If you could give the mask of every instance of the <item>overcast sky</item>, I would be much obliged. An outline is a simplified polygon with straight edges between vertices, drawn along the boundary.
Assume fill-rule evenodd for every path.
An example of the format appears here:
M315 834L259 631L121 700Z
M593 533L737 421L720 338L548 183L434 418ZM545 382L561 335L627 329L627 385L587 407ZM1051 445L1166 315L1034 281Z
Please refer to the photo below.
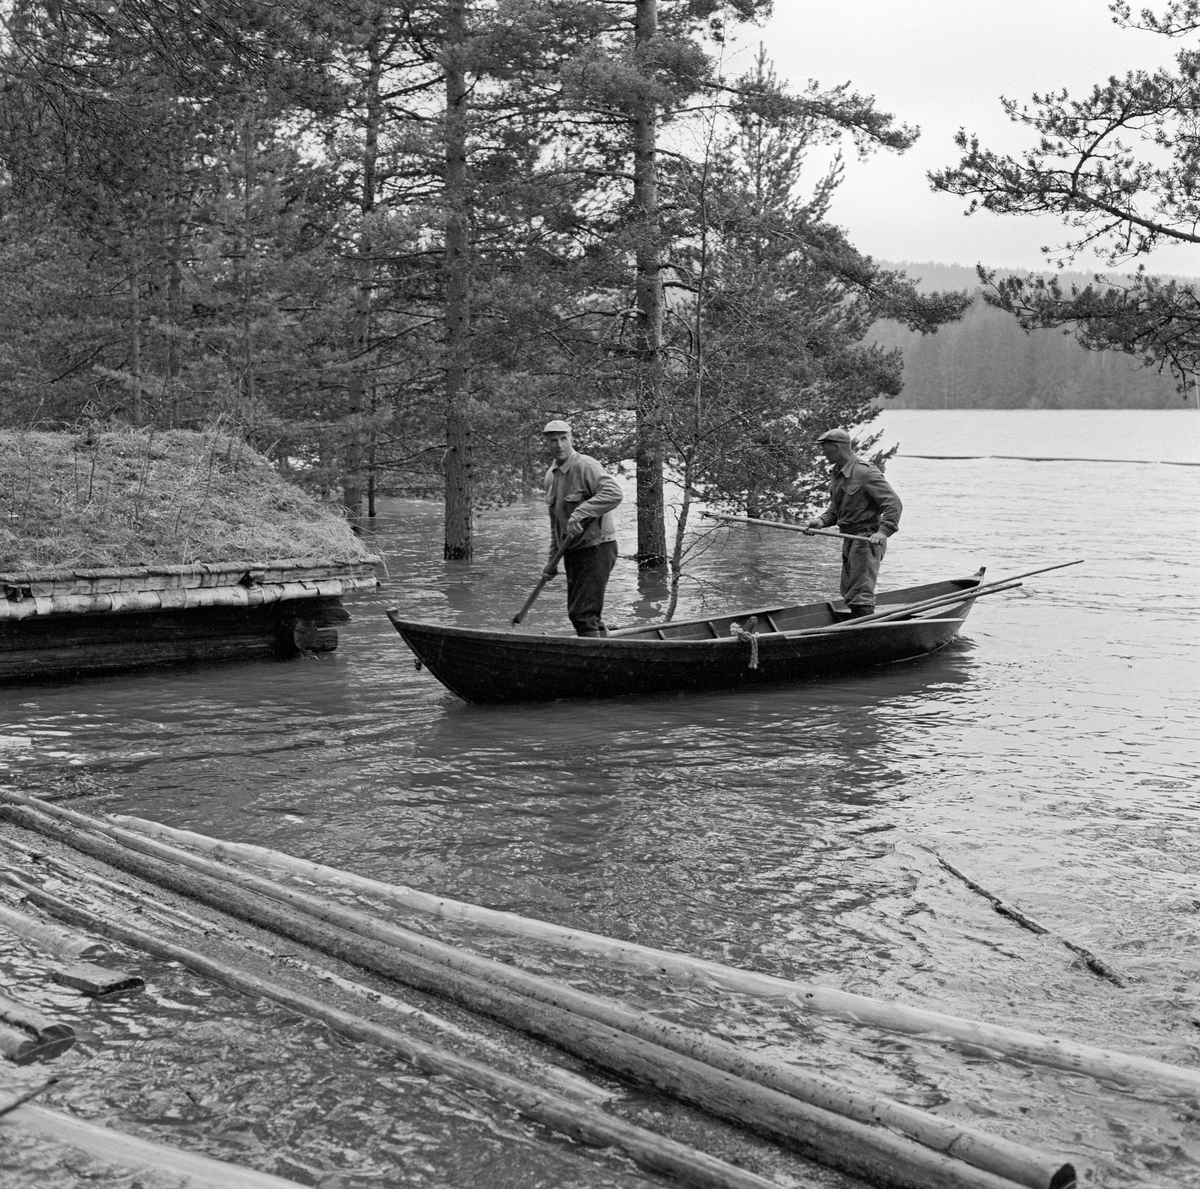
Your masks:
M1026 101L1033 92L1065 87L1081 97L1113 73L1170 63L1179 45L1163 37L1115 26L1103 0L775 0L775 14L759 34L780 75L799 89L811 78L829 86L847 81L860 93L876 96L877 106L922 129L918 143L905 154L878 152L861 165L849 153L845 179L832 213L860 249L880 259L1044 268L1039 245L1062 243L1064 231L1056 219L981 214L963 218L964 199L931 192L925 173L958 161L952 137L960 126L979 135L984 146L1013 151L1028 143L1029 132L1009 123L998 103L1001 95ZM1200 275L1200 250L1181 245L1160 251L1150 263L1159 272ZM759 38L748 30L742 55L746 61ZM1077 266L1093 272L1097 261L1080 257Z

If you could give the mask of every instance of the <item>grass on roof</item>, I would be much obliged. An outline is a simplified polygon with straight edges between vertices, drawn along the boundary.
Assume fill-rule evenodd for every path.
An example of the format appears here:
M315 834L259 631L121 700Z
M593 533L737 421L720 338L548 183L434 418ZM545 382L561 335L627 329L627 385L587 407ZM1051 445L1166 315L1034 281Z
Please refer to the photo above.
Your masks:
M218 432L136 430L129 428L94 434L0 431L0 573L31 570L187 564L226 561L288 559L358 561L370 555L342 514L280 477L263 456L237 438Z

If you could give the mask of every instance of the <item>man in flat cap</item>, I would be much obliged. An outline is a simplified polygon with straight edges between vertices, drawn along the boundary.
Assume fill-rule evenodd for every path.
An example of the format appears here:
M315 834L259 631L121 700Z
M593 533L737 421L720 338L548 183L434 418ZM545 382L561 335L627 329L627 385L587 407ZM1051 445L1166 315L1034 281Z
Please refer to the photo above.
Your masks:
M843 541L840 594L854 617L872 614L875 608L875 587L880 563L886 550L887 539L897 531L902 510L901 501L880 470L855 454L850 433L839 427L824 432L815 440L832 466L830 481L831 504L822 514L808 521L807 528L826 528L836 525L842 533L868 537L869 541Z
M568 615L579 637L607 636L601 617L607 582L618 555L612 511L622 502L623 494L618 483L595 458L575 452L570 424L562 420L550 420L542 430L551 464L544 479L551 526L550 560L543 572L550 578L558 571L553 560L563 542L568 542L563 558L567 581Z

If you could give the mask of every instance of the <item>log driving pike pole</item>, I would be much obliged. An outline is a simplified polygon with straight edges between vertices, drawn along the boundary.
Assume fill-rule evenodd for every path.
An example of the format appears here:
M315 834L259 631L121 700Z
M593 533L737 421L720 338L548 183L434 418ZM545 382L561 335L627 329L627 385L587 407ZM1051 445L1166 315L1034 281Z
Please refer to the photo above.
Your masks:
M845 540L870 542L867 536L845 534L831 529L810 529L798 524L724 514L705 510L701 512L702 516L723 521L756 525L813 535L844 539Z
M535 586L522 607L512 618L511 623L518 626L532 607L544 587L550 580L552 575L544 571L541 577ZM567 538L563 542L552 556L545 570L555 570L562 559L571 538Z
M581 536L583 530L592 518L584 520L579 534L575 536L567 535L552 556L546 566L540 579L531 592L523 606L513 617L511 622L514 626L519 625L532 607L544 587L551 579L557 571L557 567L562 560L569 546Z

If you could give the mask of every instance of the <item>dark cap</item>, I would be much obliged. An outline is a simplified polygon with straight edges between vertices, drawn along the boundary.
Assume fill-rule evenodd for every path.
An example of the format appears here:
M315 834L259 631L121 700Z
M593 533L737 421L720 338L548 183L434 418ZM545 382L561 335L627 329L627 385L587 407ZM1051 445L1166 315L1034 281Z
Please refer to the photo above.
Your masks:
M817 443L826 442L839 442L850 443L852 440L851 435L844 429L840 427L836 427L827 431L820 435L815 439Z

